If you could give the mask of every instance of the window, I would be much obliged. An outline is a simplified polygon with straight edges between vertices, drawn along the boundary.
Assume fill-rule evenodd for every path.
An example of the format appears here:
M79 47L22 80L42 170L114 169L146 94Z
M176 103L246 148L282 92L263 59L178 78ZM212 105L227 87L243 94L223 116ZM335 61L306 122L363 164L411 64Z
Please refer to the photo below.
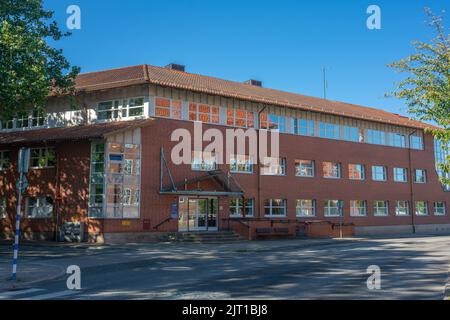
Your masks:
M340 139L340 126L336 124L335 124L320 122L319 125L319 136L323 138L334 139Z
M279 216L285 216L286 214L286 200L284 199L267 199L269 200L265 200L264 206L265 210L265 215L270 217Z
M397 182L406 182L408 181L407 174L407 169L405 168L394 168L394 181Z
M406 146L406 140L405 135L404 135L397 133L391 133L393 132L389 133L389 145L394 147L398 147L405 148Z
M284 158L264 157L264 163L262 168L261 169L261 174L264 175L285 175L286 173L286 159Z
M89 218L100 218L104 217L104 211L103 209L105 201L105 157L105 144L102 142L94 142L91 146L91 154L90 185L89 208Z
M106 143L107 151L105 177L106 177L105 184L105 213L101 218L116 219L132 219L139 218L140 190L140 146L135 144L121 143Z
M31 126L33 127L37 127L44 126L45 124L46 119L46 115L44 111L40 110L34 110L32 113L31 122Z
M344 140L354 142L359 142L359 129L356 127L344 126Z
M197 171L212 171L217 169L217 163L215 154L211 152L193 151L192 163L191 166L192 170Z
M412 149L423 150L423 138L420 136L410 136L410 148Z
M30 164L31 168L36 169L46 168L55 166L55 163L56 157L54 148L35 148L30 150Z
M407 201L396 201L396 215L399 216L408 216L409 214L409 202Z
M366 201L362 200L351 200L350 203L350 215L355 217L366 216L367 214L366 205Z
M425 201L416 201L416 215L419 216L424 216L428 215L428 203Z
M0 171L8 170L10 165L10 152L8 151L0 151Z
M182 102L179 100L175 100L160 98L156 98L155 101L155 116L159 117L163 117L177 119L181 119L182 117Z
M374 201L373 210L374 208L374 216L388 216L389 212L389 208L388 201Z
M286 132L286 128L285 117L283 116L276 115L272 114L268 114L262 113L260 116L260 127L261 129L272 130L276 130L282 132Z
M325 200L324 205L324 216L329 217L337 217L342 216L343 201L339 200Z
M6 197L0 197L0 219L5 219L7 216L7 204Z
M315 173L314 167L316 163L312 160L296 160L295 163L295 168L296 176L301 177L314 177Z
M375 181L385 181L387 180L387 176L386 167L382 166L372 166L372 179Z
M205 104L190 103L189 106L189 120L196 121L201 121L199 122L218 124L219 122L219 107L214 106L210 106Z
M442 216L446 214L446 209L445 202L434 202L434 215L438 216Z
M315 216L316 208L316 201L314 200L296 200L296 215L299 217L311 217Z
M242 217L243 215L243 206L244 200L241 198L235 198L230 200L230 204L229 206L230 212L230 216L235 217ZM244 215L247 217L253 217L254 213L254 200L252 199L245 199L245 210Z
M16 128L25 128L29 127L29 116L27 112L22 112L18 114L16 120Z
M326 178L340 178L341 176L340 167L340 163L327 162L323 162L323 177Z
M51 218L53 211L53 199L50 197L26 197L26 216L30 218Z
M291 130L293 134L296 134L306 136L314 136L315 126L315 122L312 120L301 119L291 118Z
M385 145L386 143L386 132L382 131L374 130L370 129L368 130L367 131L367 142L372 144Z
M122 117L136 117L143 116L144 114L144 98L131 98L133 99L124 100L123 104L124 104L122 112Z
M349 163L348 168L349 179L354 180L364 180L365 178L365 166L361 164L350 164Z
M117 101L112 101L100 102L97 107L97 119L100 120L114 120L119 118L119 108L120 102L116 100Z
M444 173L443 169L446 162L446 157L450 155L450 143L445 144L441 141L437 139L434 139L435 163L436 171L439 177L450 179L450 174L448 173ZM450 185L448 184L441 183L442 186L445 191L448 192L450 191Z
M230 160L230 171L234 173L253 173L253 162L249 155L238 155L237 156L231 157Z
M254 113L252 112L236 109L228 109L227 112L227 125L232 126L246 128L253 128L254 126Z
M420 169L415 169L414 180L415 183L426 183L426 170Z

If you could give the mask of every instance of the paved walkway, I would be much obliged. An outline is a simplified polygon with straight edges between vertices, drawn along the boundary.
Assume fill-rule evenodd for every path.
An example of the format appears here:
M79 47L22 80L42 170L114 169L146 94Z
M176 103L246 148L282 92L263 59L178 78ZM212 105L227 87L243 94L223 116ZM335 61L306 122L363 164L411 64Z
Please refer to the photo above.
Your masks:
M209 299L230 298L330 299L340 298L385 299L442 299L450 258L450 237L405 237L401 238L340 239L316 240L307 239L210 244L168 243L97 246L71 246L23 245L19 262L19 282L15 289L7 279L10 275L12 253L10 244L0 245L0 299L12 298L59 299L63 298L78 299L174 299L205 298ZM368 292L366 286L366 267L372 264L379 264L383 272L383 292ZM83 292L66 291L64 270L70 265L78 265L82 270ZM52 276L56 281L48 281Z

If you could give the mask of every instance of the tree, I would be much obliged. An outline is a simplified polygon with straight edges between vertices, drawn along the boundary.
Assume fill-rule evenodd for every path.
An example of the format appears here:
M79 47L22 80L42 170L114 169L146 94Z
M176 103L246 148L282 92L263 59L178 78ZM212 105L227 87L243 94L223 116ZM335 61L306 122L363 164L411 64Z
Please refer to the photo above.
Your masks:
M446 185L450 184L450 157L449 153L450 131L450 36L446 31L442 16L436 16L428 7L424 10L429 18L429 25L433 28L436 33L435 37L428 43L418 41L412 42L416 52L408 57L388 65L399 72L407 74L407 77L400 82L396 87L393 93L395 97L405 100L410 113L419 120L424 121L431 121L437 124L441 129L431 129L429 130L439 142L443 152L447 155L444 163L439 164L442 171L441 179Z
M42 0L0 0L0 119L9 119L24 112L29 112L30 108L42 112L45 108L47 99L50 93L54 94L69 95L74 92L75 78L79 72L79 68L70 65L63 55L62 51L51 46L48 41L57 41L71 33L62 33L55 21L51 21L54 12L44 10Z

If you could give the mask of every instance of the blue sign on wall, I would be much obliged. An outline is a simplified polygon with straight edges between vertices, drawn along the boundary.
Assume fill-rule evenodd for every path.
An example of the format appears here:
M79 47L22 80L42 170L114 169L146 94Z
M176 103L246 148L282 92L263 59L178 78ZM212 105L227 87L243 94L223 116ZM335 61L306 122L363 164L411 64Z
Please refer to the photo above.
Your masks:
M171 207L171 211L170 215L172 219L178 219L178 204L176 203L172 203Z

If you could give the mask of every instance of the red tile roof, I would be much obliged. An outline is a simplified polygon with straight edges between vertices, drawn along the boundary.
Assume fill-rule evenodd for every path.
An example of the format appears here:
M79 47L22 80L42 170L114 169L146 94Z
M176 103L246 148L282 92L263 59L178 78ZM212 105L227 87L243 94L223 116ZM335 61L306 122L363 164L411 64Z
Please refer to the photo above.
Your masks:
M240 83L227 80L148 65L135 66L90 73L80 74L76 80L78 90L91 91L132 85L149 83L158 85L233 98L247 100L255 102L318 112L378 122L422 129L427 128L437 128L431 125L410 119L400 115L373 108L318 98Z
M45 142L49 142L73 140L78 140L102 138L106 135L133 128L146 126L152 122L152 120L146 119L139 119L141 120L125 121L120 121L87 125L82 125L65 127L38 129L34 130L27 129L22 131L6 132L0 132L0 145L5 145L22 143Z

